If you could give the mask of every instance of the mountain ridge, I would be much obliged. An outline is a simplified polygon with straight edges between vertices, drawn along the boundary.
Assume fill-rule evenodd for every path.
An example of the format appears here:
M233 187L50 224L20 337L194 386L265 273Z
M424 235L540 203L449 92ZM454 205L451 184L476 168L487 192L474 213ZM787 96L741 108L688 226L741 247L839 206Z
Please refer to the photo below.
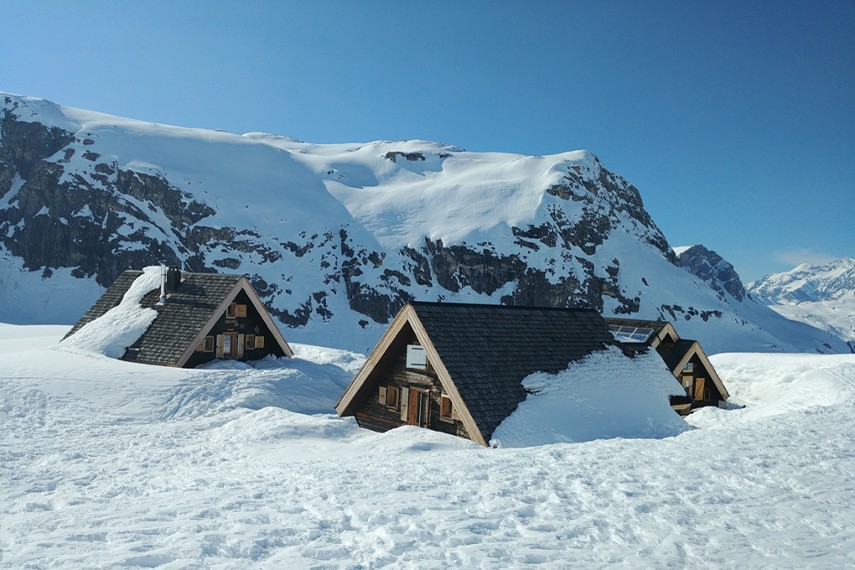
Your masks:
M0 94L0 263L4 268L0 290L5 302L0 319L15 322L73 321L122 270L163 262L190 270L247 273L263 300L291 337L320 344L367 350L402 304L412 299L562 306L585 305L607 313L678 320L681 333L699 338L714 352L731 349L846 351L829 336L795 326L751 300L722 295L681 267L662 232L645 210L640 191L586 150L543 156L466 151L455 146L418 140L330 144L305 143L289 137L256 133L243 134L168 126L63 107L44 100ZM42 303L23 302L27 294L36 295Z

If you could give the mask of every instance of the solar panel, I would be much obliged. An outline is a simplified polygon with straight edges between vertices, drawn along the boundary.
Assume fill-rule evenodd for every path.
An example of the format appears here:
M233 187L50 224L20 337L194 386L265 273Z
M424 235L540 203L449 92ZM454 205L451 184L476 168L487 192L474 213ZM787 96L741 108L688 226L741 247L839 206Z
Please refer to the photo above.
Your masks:
M639 327L615 325L609 325L609 331L618 342L637 343L645 343L655 330L648 327Z

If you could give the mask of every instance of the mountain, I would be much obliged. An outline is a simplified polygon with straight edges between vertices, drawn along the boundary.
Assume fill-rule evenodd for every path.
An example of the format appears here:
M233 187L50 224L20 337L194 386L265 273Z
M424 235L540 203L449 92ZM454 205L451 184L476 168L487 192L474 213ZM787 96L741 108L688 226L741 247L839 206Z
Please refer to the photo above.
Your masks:
M853 352L855 352L855 259L844 258L824 265L802 264L787 272L767 275L759 280L748 284L748 288L754 295L768 303L773 310L787 318L805 323L827 332L847 342Z
M340 144L314 144L265 133L237 134L167 126L65 107L37 98L0 93L0 321L16 323L73 323L122 270L161 262L191 270L246 273L291 340L364 351L371 348L401 304L413 299L562 306L583 304L611 314L675 320L682 335L701 339L708 351L759 350L842 352L849 348L831 335L783 318L750 298L737 298L725 288L720 292L682 267L666 239L645 210L639 191L585 150L542 156L467 151L456 146L419 140Z
M702 245L694 245L689 247L675 248L678 265L684 268L704 281L723 298L728 294L739 302L746 299L746 292L743 284L733 266L714 251L708 249Z
M787 272L766 275L761 279L748 284L749 289L755 294L776 304L786 304L808 302L835 301L855 297L855 259L845 258L822 265L802 264Z

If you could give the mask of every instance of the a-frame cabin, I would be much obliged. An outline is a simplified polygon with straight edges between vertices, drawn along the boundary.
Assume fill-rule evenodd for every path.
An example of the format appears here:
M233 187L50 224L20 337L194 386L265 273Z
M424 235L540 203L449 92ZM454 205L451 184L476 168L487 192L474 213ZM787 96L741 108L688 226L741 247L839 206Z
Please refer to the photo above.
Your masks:
M671 323L664 321L618 318L604 318L617 341L626 346L643 345L655 349L660 355L672 373L683 386L688 397L686 401L676 401L672 407L681 414L687 414L698 408L708 406L723 406L730 395L698 341L680 338L675 328Z
M157 311L157 317L137 341L125 350L122 360L159 365L191 368L215 359L257 360L268 355L291 357L293 352L272 319L247 278L242 275L203 273L183 273L179 270L170 268L166 275L164 286L165 302L160 303L160 289L151 290L141 298L140 306ZM70 338L85 325L95 320L120 303L136 279L143 275L143 271L127 270L114 282L73 327L65 337Z
M467 438L486 447L497 426L527 397L521 381L534 372L556 373L567 368L569 363L616 344L600 314L593 310L441 303L412 302L402 308L336 405L336 410L340 416L355 416L360 426L377 431L385 431L404 425L415 425Z

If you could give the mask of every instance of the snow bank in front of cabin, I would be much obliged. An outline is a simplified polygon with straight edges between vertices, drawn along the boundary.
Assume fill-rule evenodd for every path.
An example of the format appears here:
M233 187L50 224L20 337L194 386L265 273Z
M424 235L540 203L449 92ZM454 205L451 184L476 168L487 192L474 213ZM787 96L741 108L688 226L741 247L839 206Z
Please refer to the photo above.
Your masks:
M120 303L96 319L86 324L72 336L61 343L65 346L72 347L98 353L113 358L120 358L128 347L138 340L159 314L154 309L141 307L140 301L145 294L161 286L161 266L150 266L143 269L143 274L133 282Z
M653 350L630 359L617 347L610 347L571 364L567 369L556 374L537 372L524 379L522 384L530 394L509 417L502 422L493 434L491 445L499 447L526 447L562 442L579 442L620 437L627 438L661 438L677 435L690 427L670 407L669 396L686 394Z

